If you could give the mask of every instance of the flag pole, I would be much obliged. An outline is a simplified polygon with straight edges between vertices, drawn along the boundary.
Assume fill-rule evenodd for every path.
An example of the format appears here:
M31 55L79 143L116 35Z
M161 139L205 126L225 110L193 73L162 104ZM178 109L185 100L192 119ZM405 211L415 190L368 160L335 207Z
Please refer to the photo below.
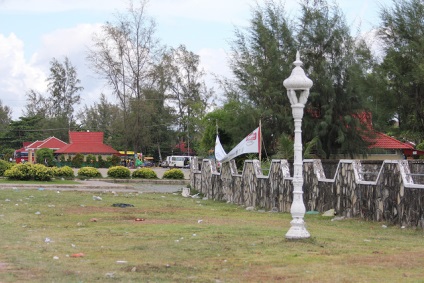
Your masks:
M258 150L259 152L259 160L261 163L261 151L262 139L261 124L261 118L259 121L259 140L258 138L259 142Z
M216 119L216 134L218 137L218 122Z

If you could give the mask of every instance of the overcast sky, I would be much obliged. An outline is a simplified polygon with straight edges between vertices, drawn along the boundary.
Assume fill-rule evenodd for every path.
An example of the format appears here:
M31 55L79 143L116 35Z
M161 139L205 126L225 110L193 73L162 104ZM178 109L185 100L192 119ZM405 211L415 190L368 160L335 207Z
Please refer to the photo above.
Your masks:
M12 118L15 120L22 116L22 109L25 104L25 94L30 88L44 93L46 86L46 78L49 74L49 63L53 57L62 62L66 55L75 67L84 90L81 94L83 104L91 105L99 99L101 92L107 92L103 82L96 77L85 62L87 48L90 44L92 35L105 21L113 21L115 13L126 11L128 1L122 0L0 0L0 98L4 104L12 108ZM174 47L184 44L189 50L201 56L201 67L209 74L213 73L222 76L231 76L227 64L228 42L234 38L234 29L246 26L250 18L251 8L256 2L252 0L149 0L148 13L157 23L157 35L163 44ZM335 0L345 14L352 31L356 33L359 27L361 32L369 31L379 23L378 13L380 5L389 6L392 0ZM285 0L286 11L293 17L299 10L298 0ZM213 86L212 79L207 79L209 86ZM257 0L261 5L265 0Z

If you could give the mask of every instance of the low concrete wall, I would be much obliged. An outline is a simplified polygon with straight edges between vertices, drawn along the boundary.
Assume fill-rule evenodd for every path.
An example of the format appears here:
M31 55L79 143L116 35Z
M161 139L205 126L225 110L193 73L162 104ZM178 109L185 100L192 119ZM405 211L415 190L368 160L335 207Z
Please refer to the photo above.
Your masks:
M416 174L424 173L424 163L415 161L397 160L375 161L341 160L336 164L330 161L327 168L318 160L304 160L304 175L303 196L306 210L323 212L334 208L338 216L357 217L373 221L384 221L395 225L424 228L424 185L420 182L424 177ZM191 187L203 193L207 198L222 201L269 210L276 210L289 213L292 201L292 186L291 165L285 160L272 160L268 176L263 174L258 160L249 160L245 162L242 173L238 173L234 161L224 163L219 173L212 160L203 160L200 167L195 158L192 163L190 178Z

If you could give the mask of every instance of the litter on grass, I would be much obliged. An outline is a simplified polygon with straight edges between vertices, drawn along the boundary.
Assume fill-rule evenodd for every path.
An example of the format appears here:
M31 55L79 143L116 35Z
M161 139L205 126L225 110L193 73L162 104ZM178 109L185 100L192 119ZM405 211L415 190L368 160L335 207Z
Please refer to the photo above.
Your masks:
M115 203L111 205L114 207L119 207L124 208L129 207L133 207L135 206L131 204L121 203Z

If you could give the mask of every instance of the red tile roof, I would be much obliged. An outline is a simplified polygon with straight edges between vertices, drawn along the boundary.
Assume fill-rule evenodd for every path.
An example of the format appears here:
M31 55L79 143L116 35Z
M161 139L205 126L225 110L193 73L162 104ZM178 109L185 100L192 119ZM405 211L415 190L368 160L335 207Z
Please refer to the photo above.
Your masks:
M413 149L415 148L411 145L406 143L401 142L398 140L382 133L376 132L375 134L375 138L370 142L374 143L369 147L372 148L393 149Z
M35 149L33 150L44 148L49 148L55 150L59 149L66 145L67 145L67 143L62 141L59 139L55 137L50 137L42 141L38 141L34 142L29 145L26 146L27 149Z
M69 132L70 143L103 143L104 132Z
M55 152L56 153L65 154L63 153L70 154L74 154L78 153L87 154L119 154L119 152L111 147L107 145L103 144L103 136L104 136L103 132L69 132L70 140L70 144L66 145Z
M365 111L356 114L353 116L360 120L361 124L365 125L367 129L373 133L373 138L364 137L364 139L370 142L371 144L369 148L392 149L413 149L414 147L408 143L404 143L396 139L377 131L373 130L372 121L372 116L370 112Z

